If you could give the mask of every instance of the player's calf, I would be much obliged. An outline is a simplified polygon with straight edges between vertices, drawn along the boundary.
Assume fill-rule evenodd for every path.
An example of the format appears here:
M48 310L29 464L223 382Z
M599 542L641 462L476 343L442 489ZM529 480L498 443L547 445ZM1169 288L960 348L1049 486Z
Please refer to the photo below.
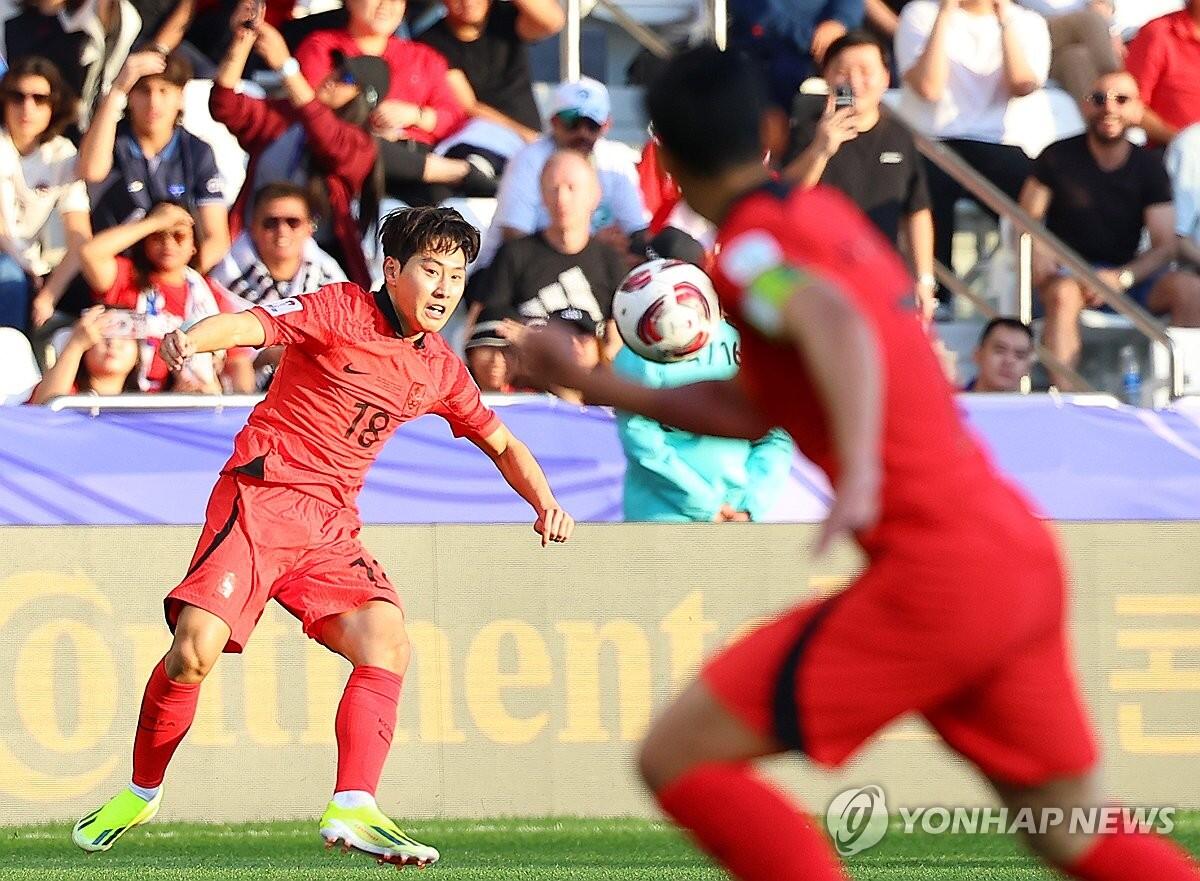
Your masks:
M1036 854L1068 875L1081 881L1123 881L1130 878L1153 878L1157 881L1200 881L1200 871L1188 855L1167 838L1147 832L1120 829L1113 833L1097 834L1072 830L1069 823L1046 825L1046 831L1026 835L1026 842ZM1054 809L1057 816L1071 816L1074 811L1098 810L1106 806L1098 771L1083 776L1052 781L1033 787L1018 787L996 781L992 784L1010 811L1029 809L1036 814Z

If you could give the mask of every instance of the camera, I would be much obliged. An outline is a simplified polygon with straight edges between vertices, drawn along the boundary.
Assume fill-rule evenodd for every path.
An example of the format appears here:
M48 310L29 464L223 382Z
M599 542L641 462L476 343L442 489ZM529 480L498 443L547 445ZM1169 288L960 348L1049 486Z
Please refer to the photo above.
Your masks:
M143 339L147 337L147 314L121 309L112 309L105 313L106 320L102 334L103 338L114 339Z
M834 107L836 111L845 108L855 108L855 95L853 89L849 84L843 83L835 87L834 94Z

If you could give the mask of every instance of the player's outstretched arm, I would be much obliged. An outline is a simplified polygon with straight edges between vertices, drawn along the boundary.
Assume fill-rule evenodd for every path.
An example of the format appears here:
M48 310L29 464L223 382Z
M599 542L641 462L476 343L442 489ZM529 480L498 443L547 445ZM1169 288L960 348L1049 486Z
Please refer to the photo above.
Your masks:
M187 358L194 354L244 346L258 348L265 342L265 333L262 323L249 311L235 313L223 313L210 316L202 320L186 331L177 330L165 336L158 352L172 371L180 370Z
M542 547L552 542L566 542L574 530L574 520L557 502L542 469L526 445L515 437L506 426L502 425L484 438L472 439L495 463L501 474L512 488L533 507L537 517L533 528L542 538Z
M610 406L697 434L756 440L772 428L749 400L735 380L709 381L668 388L649 388L621 377L604 365L589 369L576 364L570 333L555 326L532 328L506 321L502 331L519 351L524 374L547 387L558 386L580 390L588 403Z

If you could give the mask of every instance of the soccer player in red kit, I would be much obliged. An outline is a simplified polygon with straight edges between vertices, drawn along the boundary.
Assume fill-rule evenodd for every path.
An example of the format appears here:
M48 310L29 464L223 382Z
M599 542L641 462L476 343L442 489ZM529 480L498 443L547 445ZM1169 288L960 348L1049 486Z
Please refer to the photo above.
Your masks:
M898 256L858 211L832 190L789 191L771 182L761 157L785 143L786 118L769 110L756 69L735 54L700 47L671 60L646 100L665 164L692 207L720 227L714 282L724 307L742 334L742 367L737 379L661 390L634 386L602 368L588 372L572 364L567 342L550 330L528 334L519 344L528 374L583 391L586 398L699 433L757 439L773 426L785 427L802 451L828 474L837 494L816 546L818 554L842 534L853 534L869 561L865 572L841 595L794 607L718 654L654 725L640 752L640 771L662 808L734 876L745 881L830 881L847 877L828 843L801 811L751 770L756 758L796 749L820 765L837 766L894 718L920 712L948 745L977 766L1008 806L1067 810L1101 805L1096 746L1073 678L1065 634L1066 587L1055 543L1022 496L1000 477L965 427L915 309L913 283ZM1165 838L1128 831L1088 836L1060 824L1028 839L1035 853L1072 877L1094 881L1198 881L1200 874L1185 854Z
M175 639L147 684L135 735L132 784L74 826L73 841L87 851L107 850L127 830L156 814L167 765L194 718L200 684L223 652L242 652L268 600L275 599L301 621L305 633L354 665L334 721L338 752L335 793L319 823L322 837L393 863L425 865L438 861L438 851L409 837L377 807L374 796L391 741L401 684L410 655L401 600L385 573L357 538L361 524L354 504L366 473L391 435L404 423L430 412L447 419L455 435L469 439L491 457L507 482L533 507L543 544L568 540L574 521L559 505L533 455L482 402L465 366L439 334L462 296L468 263L478 253L479 235L456 211L421 207L392 213L382 224L384 286L372 293L345 282L236 314L215 315L164 339L160 352L170 368L179 370L191 354L242 346L286 346L268 396L252 411L210 498L203 532L186 575L165 600L165 614Z

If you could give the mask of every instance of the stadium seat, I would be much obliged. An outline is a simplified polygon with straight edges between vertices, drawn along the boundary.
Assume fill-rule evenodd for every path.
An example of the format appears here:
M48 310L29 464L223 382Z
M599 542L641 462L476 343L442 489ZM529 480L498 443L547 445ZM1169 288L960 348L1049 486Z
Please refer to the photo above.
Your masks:
M19 405L27 401L31 392L42 378L30 343L23 333L14 328L2 327L0 331L0 406Z

